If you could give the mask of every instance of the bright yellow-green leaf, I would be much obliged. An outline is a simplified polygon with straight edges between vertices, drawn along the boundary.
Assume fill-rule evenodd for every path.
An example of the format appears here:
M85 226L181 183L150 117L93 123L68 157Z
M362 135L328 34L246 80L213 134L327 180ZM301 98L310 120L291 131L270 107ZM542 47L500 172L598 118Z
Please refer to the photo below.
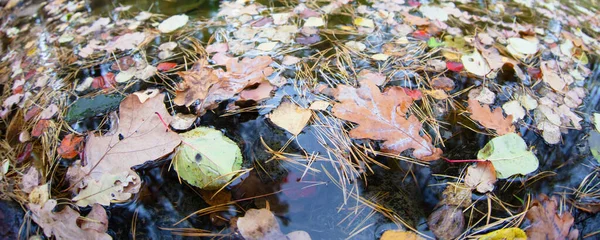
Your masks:
M374 28L374 23L371 19L363 18L359 17L359 18L354 19L354 24L357 26L369 28Z
M478 152L477 158L479 159L491 161L497 172L497 177L500 179L504 179L516 174L521 174L525 175L534 171L538 168L539 163L537 158L528 148L524 140L520 136L515 133L510 133L505 135L493 138L490 142L487 143L485 147Z
M217 130L204 127L199 127L187 132L180 134L183 140L182 144L178 148L173 159L176 170L179 176L191 184L200 188L208 190L218 189L225 185L235 176L235 172L241 168L242 158L241 152L237 144Z
M508 228L504 229L500 229L486 234L479 238L479 240L526 240L527 238L526 233L522 230L518 228Z

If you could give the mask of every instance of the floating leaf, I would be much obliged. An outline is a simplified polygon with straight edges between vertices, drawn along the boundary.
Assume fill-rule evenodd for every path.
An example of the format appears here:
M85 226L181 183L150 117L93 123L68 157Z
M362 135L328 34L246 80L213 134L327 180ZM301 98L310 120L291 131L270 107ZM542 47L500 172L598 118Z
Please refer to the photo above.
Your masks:
M220 131L205 127L199 127L179 135L183 140L183 144L177 148L176 152L173 158L175 169L179 176L191 184L200 188L208 190L215 190L220 188L227 184L235 175L236 171L240 170L243 159L239 148L235 142L223 135Z
M487 143L484 148L479 151L477 157L478 159L491 161L497 173L497 178L504 179L516 174L520 174L525 175L537 170L539 163L537 157L532 152L528 150L525 141L520 136L515 133L510 133L505 135L493 138L490 142Z
M528 237L532 239L578 239L579 231L575 229L570 230L574 223L574 219L570 212L564 211L561 213L558 212L558 201L556 197L550 198L544 194L540 194L537 199L534 200L526 214L526 218L532 222L530 227L526 231Z
M475 188L478 192L483 193L490 192L494 189L494 185L497 180L496 173L494 166L491 162L485 161L487 162L479 162L474 166L470 166L467 168L467 172L465 176L465 184L471 188Z
M407 118L407 112L413 101L411 97L407 95L403 89L399 87L392 87L388 88L382 93L374 83L367 81L363 81L360 88L354 88L343 85L338 86L337 90L336 98L340 103L335 104L332 110L334 115L339 118L357 123L359 126L351 130L349 134L353 138L364 138L384 141L382 147L384 151L399 154L408 149L414 149L413 155L422 160L437 160L442 153L441 149L434 147L431 142L431 138L426 135L421 136L420 132L422 124L415 116L411 115Z
M310 119L311 115L311 110L302 108L291 102L285 101L278 106L268 117L274 124L286 130L294 135L298 135L306 125Z
M353 23L357 26L368 28L374 28L375 26L373 20L365 18L362 18L361 17L354 19Z
M475 75L482 77L488 74L491 70L489 66L485 60L477 50L476 50L471 54L466 54L461 57L461 59L462 63L467 71Z
M160 32L165 33L169 33L174 31L182 27L188 23L189 18L186 14L183 14L179 15L171 16L159 24L158 29Z
M76 135L71 133L71 134L66 135L61 142L59 148L58 146L58 151L59 155L63 158L70 159L75 157L81 152L83 145L83 137L79 136Z
M383 233L383 234L380 239L381 240L401 240L399 239L406 240L425 240L414 232L406 231L392 230L388 230Z
M60 212L54 212L53 210L57 205L57 200L51 199L43 204L35 204L29 203L28 208L31 212L31 219L35 222L42 228L45 236L49 237L54 236L58 239L94 239L105 240L112 239L111 236L105 233L107 228L108 222L107 215L104 209L99 205L94 205L91 212L86 218L81 217L79 213L68 206L64 207ZM85 220L79 227L78 223L79 219ZM97 223L94 225L88 225L89 222Z
M469 107L468 105L469 112L471 112L471 118L481 123L484 127L494 129L499 135L503 135L508 133L512 133L516 130L512 122L512 116L508 115L505 119L501 108L497 108L491 111L489 105L484 104L482 105L476 100L472 98L468 100Z

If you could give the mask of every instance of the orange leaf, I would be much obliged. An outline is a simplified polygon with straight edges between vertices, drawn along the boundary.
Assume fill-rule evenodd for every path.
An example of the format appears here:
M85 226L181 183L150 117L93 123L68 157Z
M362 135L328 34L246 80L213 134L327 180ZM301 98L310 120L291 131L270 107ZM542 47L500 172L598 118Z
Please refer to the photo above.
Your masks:
M83 137L74 135L75 134L67 134L63 139L58 149L58 151L59 155L63 158L69 159L73 158L77 156L81 150L83 142Z
M36 137L38 137L42 135L43 134L50 124L51 120L44 119L40 119L34 127L31 133L31 136Z
M574 219L570 212L563 212L560 215L557 211L558 202L556 197L550 198L544 194L541 194L538 199L534 200L531 207L526 214L526 218L532 222L530 228L528 228L526 232L528 237L532 239L578 239L579 231L575 229L571 230L574 222Z
M413 101L411 97L400 87L392 87L388 88L382 93L374 83L367 81L362 81L360 89L342 85L337 88L336 98L341 102L334 105L333 110L334 116L345 120L354 122L360 125L349 132L351 138L363 138L375 140L383 140L383 151L399 154L408 149L414 149L413 155L421 160L430 161L439 159L442 153L441 149L434 147L431 142L431 138L426 135L421 136L420 132L422 125L420 121L413 115L407 116L407 112Z
M515 128L512 123L512 115L508 115L505 119L501 108L497 108L491 111L489 105L485 104L481 105L476 99L469 99L468 102L469 105L468 108L471 113L471 118L477 121L485 127L488 128L494 129L499 135L503 135L508 133L515 132Z

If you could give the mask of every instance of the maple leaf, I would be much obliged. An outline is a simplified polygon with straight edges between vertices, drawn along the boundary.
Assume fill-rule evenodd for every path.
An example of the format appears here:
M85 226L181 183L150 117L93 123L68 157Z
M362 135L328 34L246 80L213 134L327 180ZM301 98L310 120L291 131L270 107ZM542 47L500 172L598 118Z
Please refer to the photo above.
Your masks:
M492 111L490 110L489 105L485 104L481 105L478 100L470 98L468 101L468 108L471 113L471 118L477 121L485 127L488 128L494 129L499 135L503 135L508 133L515 132L515 128L512 123L513 116L509 115L505 118L502 112L502 108L497 108Z
M120 103L119 124L113 135L101 136L90 134L85 147L85 166L77 168L76 166L70 168L68 174L72 183L79 187L83 187L82 181L88 185L83 191L87 196L93 196L97 199L105 199L97 195L108 194L111 199L124 200L122 195L112 194L116 191L131 193L138 192L136 187L139 183L139 176L132 171L131 167L160 158L170 153L180 144L181 140L178 134L170 131L166 131L163 121L167 124L171 122L172 118L167 111L163 102L164 94L157 94L153 97L149 98L142 103L138 94L131 94ZM86 205L94 202L89 200L77 204ZM86 196L77 196L75 200L81 200ZM96 194L90 193L92 189L97 189ZM113 186L110 191L106 190L108 185ZM112 179L112 182L107 182L107 179Z
M431 138L426 135L420 136L420 132L422 124L415 116L411 115L407 118L407 112L413 101L411 97L400 87L389 87L382 93L374 83L367 81L361 81L361 88L354 88L347 86L338 86L336 97L340 102L333 105L333 113L336 117L359 124L359 126L351 130L349 133L352 138L365 138L375 140L383 140L383 151L399 154L408 149L414 149L413 155L421 160L430 161L439 159L442 153L441 149L434 147L431 142Z
M532 221L531 226L526 231L528 237L532 239L577 239L579 232L577 229L571 230L574 222L573 216L568 212L564 212L560 215L557 211L558 201L556 197L550 198L544 194L541 194L538 198L533 201L532 205L526 214L526 218Z
M57 203L55 199L51 199L40 205L31 203L27 205L32 213L31 217L43 230L44 234L48 237L54 236L58 239L69 239L73 240L88 239L112 239L109 235L105 233L108 227L108 221L106 212L101 206L97 204L93 206L92 210L85 219L86 221L79 227L77 222L80 217L79 213L68 206L59 212L52 212Z

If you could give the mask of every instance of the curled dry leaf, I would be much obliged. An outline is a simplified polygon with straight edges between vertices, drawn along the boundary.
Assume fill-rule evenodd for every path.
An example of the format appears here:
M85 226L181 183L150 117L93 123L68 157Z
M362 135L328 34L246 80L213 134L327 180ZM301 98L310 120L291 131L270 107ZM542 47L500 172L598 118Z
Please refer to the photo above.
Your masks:
M471 197L472 193L471 188L464 184L448 184L442 193L442 198L439 205L447 205L463 207L465 208L471 205L472 201Z
M82 223L81 228L77 223L78 219L80 219L80 215L78 212L67 206L57 213L53 211L57 204L56 200L51 199L40 205L29 203L27 206L32 213L31 218L35 222L42 228L45 236L49 237L53 236L57 239L69 239L73 240L80 239L96 239L107 240L112 239L109 235L105 233L108 221L106 213L102 206L96 204L86 218L86 222Z
M483 104L483 107L477 100L473 99L469 99L468 102L469 106L468 107L472 119L477 121L485 127L496 130L499 135L503 135L509 133L514 132L515 128L512 123L513 116L509 115L505 118L502 112L502 108L497 108L491 111L489 105Z
M432 88L437 89L448 91L450 91L454 89L455 85L454 81L451 79L447 77L437 77L432 80Z
M464 182L468 187L475 188L478 192L483 193L490 192L494 189L494 185L497 180L496 176L496 172L493 164L488 161L483 162L477 162L477 164L473 166L473 165L468 167Z
M415 116L411 115L407 117L409 107L413 104L413 100L401 87L392 87L388 88L382 93L374 83L367 81L362 81L360 88L354 88L347 86L337 86L336 99L341 103L336 103L333 107L333 115L339 118L357 123L359 126L351 130L349 134L353 138L363 138L375 140L384 140L382 150L396 154L399 154L408 149L413 149L413 155L421 160L430 161L439 159L442 153L441 149L434 147L429 136L425 135L421 136L420 132L422 124Z
M570 212L565 212L559 213L557 208L558 206L558 201L556 197L550 198L544 194L541 194L538 199L534 200L530 208L526 214L526 218L531 221L531 226L526 231L528 237L532 239L578 239L579 231L575 229L571 229L574 223L574 219Z
M176 130L185 130L190 128L195 122L198 117L195 115L189 114L185 114L178 113L173 117L173 121L170 124L171 127Z

